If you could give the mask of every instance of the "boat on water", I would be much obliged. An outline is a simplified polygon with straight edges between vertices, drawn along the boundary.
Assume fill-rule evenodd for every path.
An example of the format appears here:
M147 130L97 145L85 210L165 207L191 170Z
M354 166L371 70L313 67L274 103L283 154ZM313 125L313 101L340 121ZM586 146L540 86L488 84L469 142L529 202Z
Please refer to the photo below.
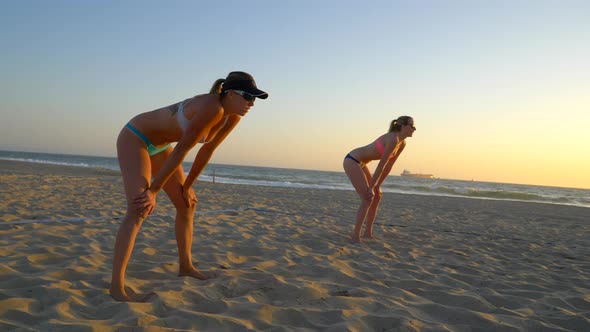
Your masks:
M404 177L411 177L420 178L433 179L435 175L431 174L427 174L413 173L407 170L404 170L400 175Z

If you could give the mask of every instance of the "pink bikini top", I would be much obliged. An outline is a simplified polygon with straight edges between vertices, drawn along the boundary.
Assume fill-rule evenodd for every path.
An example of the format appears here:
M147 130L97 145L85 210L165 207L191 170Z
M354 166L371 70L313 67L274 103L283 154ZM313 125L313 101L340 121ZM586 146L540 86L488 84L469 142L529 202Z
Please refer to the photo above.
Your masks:
M380 136L375 142L375 147L376 145L377 149L382 156L385 148L385 147L382 141L383 140L383 136Z
M381 156L383 156L383 153L385 149L385 146L383 142L384 136L383 134L382 136L381 136L374 141L375 145ZM393 158L394 154L393 154L388 158Z

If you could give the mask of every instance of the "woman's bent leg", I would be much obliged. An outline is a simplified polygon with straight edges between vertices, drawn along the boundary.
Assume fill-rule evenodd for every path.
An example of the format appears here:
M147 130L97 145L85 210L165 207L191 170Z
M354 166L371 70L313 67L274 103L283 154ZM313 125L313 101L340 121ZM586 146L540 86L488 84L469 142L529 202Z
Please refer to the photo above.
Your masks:
M345 159L343 163L343 167L352 184L361 200L361 203L357 211L356 217L356 221L352 237L352 242L361 242L360 235L363 224L366 218L369 207L371 204L372 200L367 198L366 194L368 190L371 177L367 177L362 167L355 162L349 159Z
M369 205L366 221L365 231L363 235L363 237L368 238L374 238L373 235L373 225L375 221L381 199L381 194L377 194L373 199L373 200L370 206Z
M124 219L120 226L116 237L113 260L112 277L110 292L114 299L118 301L131 301L135 300L127 292L125 288L125 275L127 266L132 253L137 235L142 223L146 216L140 215L134 207L133 202L134 198L147 189L150 183L151 163L144 143L130 131L124 128L119 135L117 142L117 152L123 180L127 202L127 211Z
M192 250L193 230L194 216L196 209L196 204L190 207L186 205L185 201L182 195L183 186L185 179L184 171L180 165L168 181L163 188L166 193L169 197L176 209L175 228L175 232L178 249L179 263L179 276L191 276L203 280L210 278L194 268L192 261ZM165 158L173 151L170 147L168 150L152 157L153 172L157 173L165 161Z
M112 273L112 278L110 292L115 300L128 302L133 300L125 290L125 275L127 266L132 253L137 235L144 219L136 216L130 215L128 211L123 222L121 224L117 233L114 251Z
M365 233L364 231L363 237L368 238L373 238L373 225L375 221L379 205L382 198L382 193L376 193L368 209L366 220ZM368 168L363 168L366 177L371 178Z

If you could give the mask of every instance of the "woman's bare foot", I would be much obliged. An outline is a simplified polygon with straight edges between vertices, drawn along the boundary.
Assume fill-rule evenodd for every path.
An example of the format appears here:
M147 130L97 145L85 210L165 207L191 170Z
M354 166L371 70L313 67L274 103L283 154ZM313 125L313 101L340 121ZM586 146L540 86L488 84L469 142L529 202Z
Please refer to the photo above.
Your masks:
M178 276L188 276L201 280L207 280L211 278L211 276L208 276L202 273L193 267L192 268L185 270L180 270Z
M380 239L372 234L365 234L361 237L364 239L374 240L378 240Z
M113 299L119 302L133 302L131 298L131 297L128 296L125 291L118 290L111 287L109 290L111 297L113 297Z
M156 294L152 292L144 294L136 293L133 289L129 287L125 287L124 291L117 290L111 287L109 291L111 295L116 301L121 302L147 302L151 300Z
M351 243L362 243L362 241L360 237L359 236L351 235L351 240L350 238Z

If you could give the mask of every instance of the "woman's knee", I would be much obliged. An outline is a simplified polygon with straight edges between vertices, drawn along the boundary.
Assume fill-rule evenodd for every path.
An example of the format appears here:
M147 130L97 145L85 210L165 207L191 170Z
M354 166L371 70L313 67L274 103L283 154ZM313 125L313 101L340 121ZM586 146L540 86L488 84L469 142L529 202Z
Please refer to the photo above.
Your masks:
M140 228L147 215L139 213L133 209L132 210L128 210L124 219L121 226L132 229L135 228Z
M374 196L368 197L369 196L365 196L361 197L361 204L363 205L370 206L373 202L375 198Z
M186 203L183 202L183 204L176 205L175 207L178 215L192 216L196 212L197 206L197 204L196 203L190 206L187 206Z

